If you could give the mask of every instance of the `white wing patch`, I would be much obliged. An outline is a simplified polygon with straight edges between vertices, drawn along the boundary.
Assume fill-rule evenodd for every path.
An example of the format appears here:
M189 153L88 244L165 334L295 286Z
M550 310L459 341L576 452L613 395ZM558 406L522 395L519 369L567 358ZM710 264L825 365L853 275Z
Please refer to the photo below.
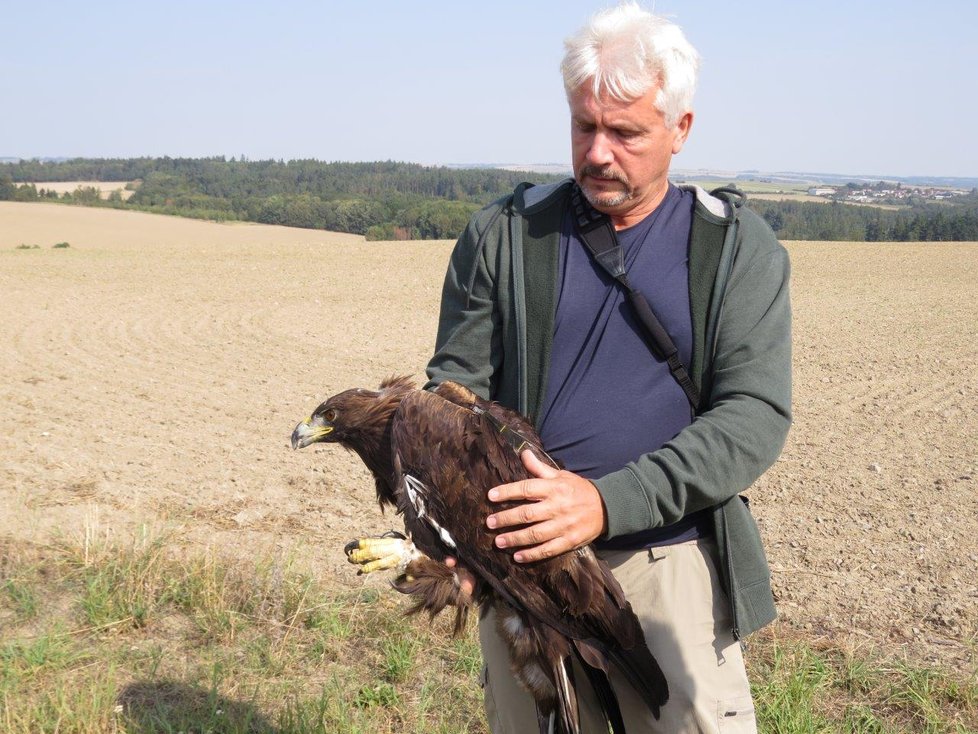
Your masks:
M454 550L457 546L455 542L448 531L437 522L434 518L427 514L425 502L425 495L428 489L420 480L409 474L404 474L404 482L409 500L419 519L423 520L436 531L441 541Z
M409 474L404 474L404 482L407 492L409 500L418 517L423 519L426 515L426 510L423 495L426 489L425 485L415 477Z

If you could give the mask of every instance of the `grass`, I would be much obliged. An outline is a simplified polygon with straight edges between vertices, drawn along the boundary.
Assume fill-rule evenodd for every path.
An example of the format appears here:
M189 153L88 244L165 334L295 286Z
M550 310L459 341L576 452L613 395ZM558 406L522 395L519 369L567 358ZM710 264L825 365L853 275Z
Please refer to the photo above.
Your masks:
M22 244L16 246L15 249L24 250L41 249L39 244L26 244L22 243ZM61 249L70 248L70 243L66 242L60 242L52 245L52 249Z
M17 619L31 619L37 615L38 607L38 600L33 586L29 585L24 579L8 578L0 586L0 592L5 598L6 603Z
M969 674L920 666L904 659L884 660L866 651L847 650L809 643L800 639L781 639L770 633L762 637L758 650L752 650L751 680L761 730L780 734L818 732L850 732L864 734L915 732L930 734L978 732L978 682L974 662Z
M327 588L292 556L270 556L246 563L206 554L183 556L173 541L146 533L122 545L89 531L82 540L41 547L0 541L0 626L5 630L0 649L0 731L21 734L37 732L196 732L302 734L309 732L485 732L478 686L464 671L476 670L474 628L465 640L449 641L447 626L403 619L401 598L369 589L355 592Z
M278 555L242 562L207 553L187 556L174 540L145 533L123 545L89 531L82 540L41 547L0 541L0 731L21 734L37 732L135 734L193 732L220 734L337 734L399 732L486 733L477 681L482 662L473 625L461 639L450 640L447 624L403 619L404 602L394 593L328 588L294 556ZM768 632L753 639L748 654L762 733L853 732L864 734L978 731L978 689L974 671L946 671L883 658L870 650L846 650Z

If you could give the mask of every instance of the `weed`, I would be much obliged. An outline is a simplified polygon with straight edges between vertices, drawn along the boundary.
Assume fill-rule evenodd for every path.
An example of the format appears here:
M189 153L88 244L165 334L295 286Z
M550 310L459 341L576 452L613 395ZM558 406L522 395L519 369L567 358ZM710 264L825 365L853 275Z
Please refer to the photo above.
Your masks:
M769 635L752 649L750 670L761 732L850 732L866 734L912 731L928 734L974 731L978 722L978 690L973 679L899 661L880 660L868 651L819 649L801 640L783 640Z
M120 552L105 548L98 551L106 556L99 562L84 563L81 571L85 584L85 591L81 599L81 607L88 623L95 626L102 626L124 622L130 623L136 627L146 626L150 616L165 599L162 592L164 575L161 553L163 545L162 539L151 541L144 539L131 550Z
M328 602L309 609L303 621L305 627L309 630L321 632L328 638L342 641L349 638L353 630L354 625L349 608L345 605L335 602Z
M43 672L61 670L87 657L73 641L68 633L57 629L33 638L5 643L0 649L0 677L7 678L14 676L22 679L33 677Z
M355 699L355 703L358 707L365 708L378 706L391 707L398 705L400 702L400 698L394 686L386 682L378 682L363 686L358 691Z
M886 734L887 730L884 724L875 714L870 707L864 704L853 704L846 707L843 720L843 730L855 734Z
M449 649L449 657L452 670L474 679L482 670L483 660L477 636L473 632L451 641Z
M55 244L51 247L54 249L60 249L69 248L70 244L67 242L60 242Z
M16 579L7 579L0 587L0 595L6 598L15 615L22 620L34 619L38 612L38 602L36 594L33 588L24 582Z
M382 644L383 658L383 672L385 680L394 683L404 682L414 663L419 644L417 640L410 637L394 637L385 639Z

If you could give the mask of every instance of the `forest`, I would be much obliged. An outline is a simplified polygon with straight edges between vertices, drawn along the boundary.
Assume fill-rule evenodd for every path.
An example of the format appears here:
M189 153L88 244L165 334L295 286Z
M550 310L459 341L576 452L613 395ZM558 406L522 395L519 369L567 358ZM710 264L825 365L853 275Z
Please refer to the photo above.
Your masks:
M816 202L748 200L748 206L762 216L781 240L884 241L978 241L978 194L973 192L968 195L957 197L953 203L938 202L917 204L899 209L885 209L868 205L854 205L837 202L820 203Z
M278 161L216 158L164 158L76 159L55 162L32 160L0 164L0 200L45 201L133 209L220 221L240 220L360 234L371 240L416 239L453 239L459 235L473 212L509 192L521 181L540 183L561 180L559 176L485 168L460 169L389 161L353 163L306 160ZM889 241L978 241L978 191L949 202L920 203L897 210L837 203L749 200L749 205L768 222L781 240ZM93 186L61 194L44 188L44 183L58 181L128 182L133 194L127 199L116 192L104 200Z
M48 200L140 210L221 221L240 220L360 234L370 239L453 239L459 235L473 212L511 191L520 181L547 182L561 177L485 168L457 169L396 162L352 163L330 163L312 160L257 161L217 158L187 159L165 157L130 159L74 159L62 162L25 161L0 165L0 200ZM44 188L45 181L132 181L133 194L127 200L116 194L103 201L93 186L60 195Z

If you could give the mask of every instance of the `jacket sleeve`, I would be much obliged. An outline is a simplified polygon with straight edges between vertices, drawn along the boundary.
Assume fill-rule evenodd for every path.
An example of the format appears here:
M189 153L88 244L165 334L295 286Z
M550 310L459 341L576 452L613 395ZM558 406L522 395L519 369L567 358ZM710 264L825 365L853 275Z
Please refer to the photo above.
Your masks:
M791 322L789 296L789 264L787 254L769 230L752 222L742 227L739 236L760 238L760 242L737 250L717 324L709 407L665 446L595 481L608 512L607 538L674 523L689 513L719 504L747 488L775 461L784 445L791 419Z
M484 238L499 212L499 207L482 211L472 219L457 242L450 259L443 286L435 350L426 370L428 379L424 389L431 389L447 379L463 384L484 399L489 399L502 362L501 334L498 311L495 307L496 287L487 262Z

